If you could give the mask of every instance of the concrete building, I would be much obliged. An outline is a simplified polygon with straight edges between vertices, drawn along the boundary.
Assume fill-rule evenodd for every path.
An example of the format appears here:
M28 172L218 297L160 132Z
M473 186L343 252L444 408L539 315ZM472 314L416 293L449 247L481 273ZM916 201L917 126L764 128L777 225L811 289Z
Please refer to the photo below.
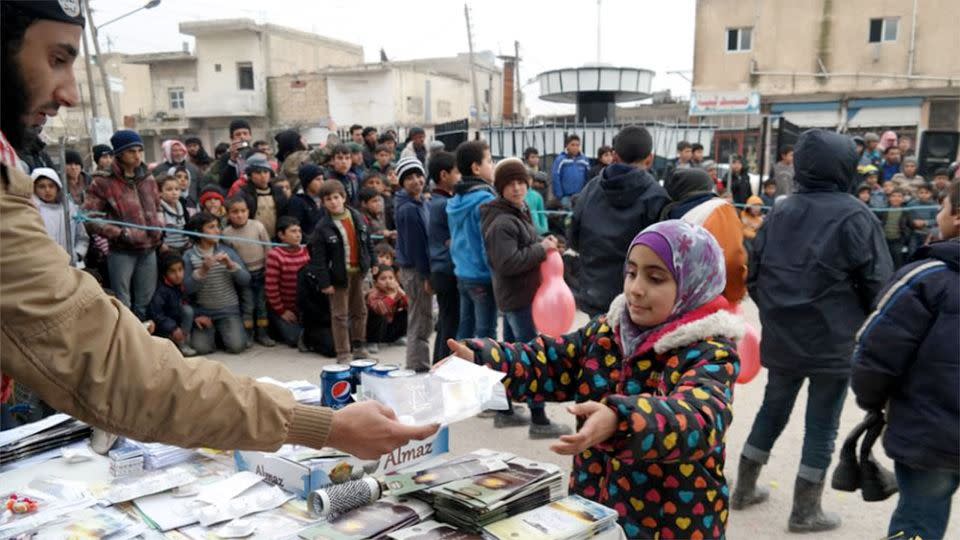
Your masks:
M268 78L310 72L332 66L354 65L363 62L363 52L361 46L273 24L258 24L248 18L180 23L180 32L196 37L196 88L184 93L185 114L191 121L190 129L198 134L211 147L216 141L227 140L229 122L235 118L245 118L260 136L270 127L269 117Z
M697 0L693 88L694 98L700 93L760 94L762 112L776 115L801 128L818 127L833 128L854 133L891 129L914 137L927 129L960 131L960 57L953 53L957 48L956 23L960 18L960 8L955 0L864 0L791 2L784 0L746 2L735 0Z

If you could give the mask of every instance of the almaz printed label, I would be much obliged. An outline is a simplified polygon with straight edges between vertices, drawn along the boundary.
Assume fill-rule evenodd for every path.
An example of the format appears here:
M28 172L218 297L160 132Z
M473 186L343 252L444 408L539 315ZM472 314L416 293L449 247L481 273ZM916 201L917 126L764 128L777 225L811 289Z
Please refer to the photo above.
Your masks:
M433 442L420 443L416 446L411 448L403 447L396 449L385 457L384 468L394 467L401 467L408 463L421 459L432 454L433 448Z
M283 487L284 483L283 479L266 471L262 465L257 465L255 472L258 476L260 476L268 483L275 485L279 487Z

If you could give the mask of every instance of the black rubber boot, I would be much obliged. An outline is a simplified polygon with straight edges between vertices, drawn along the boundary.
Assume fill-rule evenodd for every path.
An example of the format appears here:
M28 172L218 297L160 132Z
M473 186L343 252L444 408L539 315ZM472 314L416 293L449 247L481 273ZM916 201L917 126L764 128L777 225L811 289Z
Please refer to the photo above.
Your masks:
M757 486L757 481L763 465L746 457L741 455L739 462L737 481L734 487L730 502L732 510L740 510L764 502L769 498L769 489Z
M821 507L821 497L825 485L823 481L815 483L797 476L795 483L792 511L788 521L788 528L790 532L800 533L809 532L818 532L832 530L841 526L841 517L831 513L824 513Z

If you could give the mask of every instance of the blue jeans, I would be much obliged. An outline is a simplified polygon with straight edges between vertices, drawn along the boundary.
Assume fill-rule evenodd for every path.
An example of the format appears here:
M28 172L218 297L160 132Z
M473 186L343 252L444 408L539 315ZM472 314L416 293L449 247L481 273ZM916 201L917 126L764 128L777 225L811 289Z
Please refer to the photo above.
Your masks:
M895 462L895 473L900 492L897 506L892 516L887 535L892 536L902 531L905 538L942 539L948 523L951 507L951 498L960 484L960 473L946 470L922 470L912 468L900 462Z
M460 319L457 334L457 340L473 338L496 338L497 309L491 282L481 282L458 279L457 285L460 298Z
M246 335L241 317L236 315L213 318L213 327L204 329L194 326L191 335L191 345L198 354L208 354L216 351L216 339L218 335L226 351L232 354L238 354L244 351L246 347Z
M504 342L529 342L536 338L538 334L533 320L532 311L532 305L528 307L513 311L506 311L503 313L504 319ZM531 410L541 409L545 409L545 402L535 402L530 398L527 403Z
M110 287L119 300L126 306L131 309L138 318L145 321L147 309L155 291L158 279L158 269L155 251L151 250L141 252L112 250L107 259Z
M818 483L823 481L831 460L839 425L840 415L848 388L849 378L844 376L813 375L808 377L769 370L764 397L743 450L742 454L753 461L766 464L772 447L788 423L796 398L805 379L809 378L807 406L805 416L804 439L798 476L812 482Z
M269 326L273 329L274 333L282 342L291 347L296 347L303 329L300 324L289 323L273 311L268 311Z

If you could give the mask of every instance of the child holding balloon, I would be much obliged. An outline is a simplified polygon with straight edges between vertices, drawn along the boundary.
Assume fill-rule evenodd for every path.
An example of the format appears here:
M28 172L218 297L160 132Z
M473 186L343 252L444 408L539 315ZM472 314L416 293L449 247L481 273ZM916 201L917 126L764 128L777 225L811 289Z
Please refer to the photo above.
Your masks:
M704 228L674 219L650 226L637 235L628 247L623 293L613 301L607 314L599 315L581 329L560 337L541 335L526 343L500 343L485 338L449 343L456 354L509 374L504 381L511 399L577 400L568 410L578 417L579 432L561 437L552 448L555 452L575 456L570 491L617 509L620 523L629 538L722 538L727 520L729 487L723 474L725 432L732 419L733 385L740 367L735 342L743 333L743 321L728 311L728 303L721 295L726 283L723 253L714 238Z

